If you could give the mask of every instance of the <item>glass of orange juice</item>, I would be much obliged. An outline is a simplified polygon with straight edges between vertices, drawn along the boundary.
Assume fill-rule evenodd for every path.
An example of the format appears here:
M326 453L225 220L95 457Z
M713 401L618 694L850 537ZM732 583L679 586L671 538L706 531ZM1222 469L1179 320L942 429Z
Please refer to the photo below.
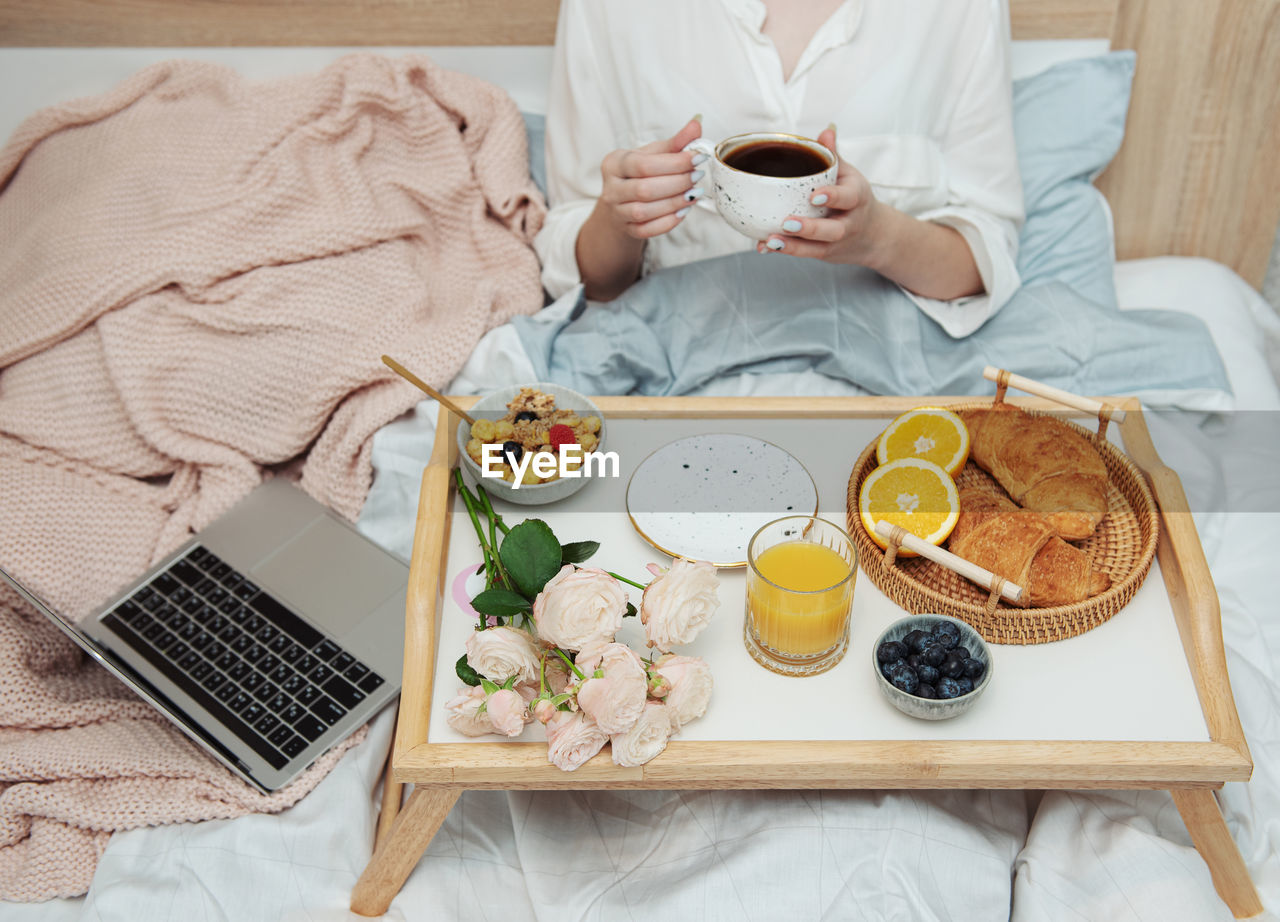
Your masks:
M816 516L788 516L766 524L755 533L748 545L747 591L744 639L749 654L764 667L784 675L801 676L815 675L831 669L843 658L848 644L849 622L858 562L856 546L844 529Z

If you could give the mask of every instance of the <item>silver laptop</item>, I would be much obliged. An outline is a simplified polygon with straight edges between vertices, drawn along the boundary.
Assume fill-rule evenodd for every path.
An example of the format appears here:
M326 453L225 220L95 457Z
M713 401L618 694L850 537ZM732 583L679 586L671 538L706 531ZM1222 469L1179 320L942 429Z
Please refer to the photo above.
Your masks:
M39 587L23 584L0 568L0 576L109 670L155 706L221 763L265 793L280 788L400 693L408 567L295 486L273 479L256 488L241 502L93 614L75 621L56 611L41 598Z

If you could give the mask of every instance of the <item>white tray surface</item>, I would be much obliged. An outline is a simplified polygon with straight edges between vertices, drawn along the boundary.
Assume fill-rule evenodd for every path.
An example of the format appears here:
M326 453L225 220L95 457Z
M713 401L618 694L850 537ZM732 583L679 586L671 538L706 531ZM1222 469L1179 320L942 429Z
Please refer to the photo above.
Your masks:
M1157 563L1130 604L1108 622L1077 637L1049 644L993 646L994 679L973 710L950 721L928 722L906 717L890 705L877 689L870 662L872 645L882 629L905 612L883 595L861 571L856 585L848 655L837 667L819 677L791 678L769 672L752 661L741 642L746 585L742 569L720 570L722 608L702 637L679 652L706 658L717 683L708 714L681 731L680 740L996 740L1209 741L1209 736ZM637 535L623 509L626 482L632 470L652 449L672 439L697 432L718 431L753 434L787 448L801 460L819 487L821 516L843 525L847 478L860 451L884 428L884 419L797 420L609 420L609 449L620 454L621 477L591 483L569 500L542 507L498 506L509 526L532 516L547 521L562 542L597 540L602 548L588 563L646 583L645 563L669 561ZM444 721L444 704L461 688L453 667L476 620L454 601L453 583L460 573L481 563L479 547L466 511L455 497L444 600L439 620L440 653L437 659L428 742L501 742L501 736L470 738L457 733ZM639 619L628 619L619 638L647 656ZM544 739L541 726L534 722L516 742ZM629 599L639 605L640 589L630 589Z

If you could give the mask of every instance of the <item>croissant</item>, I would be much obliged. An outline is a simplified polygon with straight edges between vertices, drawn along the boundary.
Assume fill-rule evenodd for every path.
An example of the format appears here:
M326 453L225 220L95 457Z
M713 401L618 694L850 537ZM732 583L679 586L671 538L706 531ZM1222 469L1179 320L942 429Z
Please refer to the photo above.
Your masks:
M1063 540L1079 540L1091 536L1107 512L1108 474L1102 459L1090 442L1067 424L1048 416L1033 416L1012 405L999 403L992 408L959 412L969 431L971 442L970 459L990 474L1021 507L1040 512Z
M1039 607L1067 604L1085 600L1105 590L1112 582L1106 574L1094 569L1086 553L1058 537L1045 517L1034 511L1020 508L1005 498L967 487L960 490L960 516L949 540L950 551L1024 587L1031 605Z

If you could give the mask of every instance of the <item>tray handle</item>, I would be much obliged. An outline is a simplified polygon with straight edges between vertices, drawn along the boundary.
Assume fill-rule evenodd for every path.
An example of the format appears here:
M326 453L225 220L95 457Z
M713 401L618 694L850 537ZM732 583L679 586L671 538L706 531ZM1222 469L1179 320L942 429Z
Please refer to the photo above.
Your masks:
M1003 402L1007 389L1011 386L1031 394L1051 400L1096 416L1099 421L1097 436L1099 440L1105 437L1108 422L1114 420L1118 425L1124 422L1126 411L1110 404L1075 394L993 366L985 366L982 377L997 384L996 403Z
M978 585L991 590L986 607L989 616L1002 596L1017 605L1024 605L1024 591L1022 587L974 563L951 552L917 538L901 527L880 519L875 526L876 532L888 542L886 549L886 565L893 566L899 547L903 547L955 572Z

